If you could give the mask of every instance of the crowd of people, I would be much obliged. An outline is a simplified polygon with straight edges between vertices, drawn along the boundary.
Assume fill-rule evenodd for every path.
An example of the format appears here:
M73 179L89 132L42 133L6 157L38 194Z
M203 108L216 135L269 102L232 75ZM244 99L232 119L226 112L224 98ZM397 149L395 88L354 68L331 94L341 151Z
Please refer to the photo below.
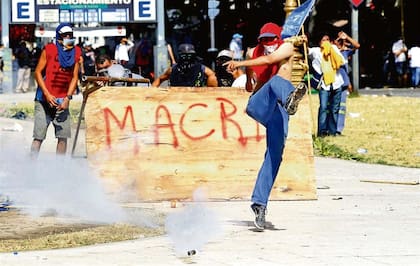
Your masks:
M228 48L221 50L217 55L214 70L204 64L192 43L179 44L176 51L177 56L173 57L171 47L167 47L171 58L170 66L160 75L153 78L150 66L153 60L151 44L146 37L136 44L126 38L121 38L116 46L113 56L100 50L95 52L90 42L86 41L80 46L76 46L72 25L63 23L57 27L55 42L47 44L43 49L35 69L35 78L38 84L35 100L35 113L33 140L31 151L33 158L37 156L50 123L54 124L57 141L57 154L65 154L70 133L69 105L80 81L80 75L123 77L135 75L139 78L150 77L152 87L160 87L164 81L170 86L195 87L235 87L242 88L251 94L245 111L248 115L266 128L266 151L263 163L258 173L251 200L251 208L255 215L254 223L257 230L264 230L268 200L280 166L288 132L289 117L296 113L300 101L306 94L308 89L304 80L295 86L291 82L296 42L281 38L282 27L269 21L260 28L256 46L248 48L244 57L241 40L243 36L235 32ZM348 63L360 44L344 32L340 31L335 37L323 33L319 41L319 46L311 47L304 51L309 55L313 86L318 90L319 102L317 135L320 137L341 135L344 128L347 94L353 90L349 74L351 70ZM420 47L409 49L400 41L393 49L398 62L402 62L404 52L413 62L413 80L418 83L419 66L416 65ZM19 76L24 77L30 65L25 44L16 53L20 62ZM298 36L300 45L308 41L306 35ZM399 73L404 74L404 65L396 64ZM17 88L23 91L27 88L23 81ZM131 55L135 56L135 64L130 66ZM133 69L138 69L134 74Z
M405 42L402 37L398 37L392 44L390 48L384 56L383 75L383 81L385 86L394 86L400 88L406 87L419 88L420 86L420 45L419 41L412 43L410 49Z
M124 37L118 37L114 49L95 47L88 39L76 45L82 48L82 60L78 77L96 75L96 58L100 55L105 53L111 58L112 62L121 65L132 73L148 79L156 86L167 80L168 86L192 86L190 82L186 82L171 80L168 74L174 69L174 75L178 73L181 66L191 65L193 59L199 64L204 65L201 55L195 52L185 56L180 47L187 45L195 46L191 42L181 44L172 52L172 46L168 43L168 53L170 60L167 64L170 66L164 74L155 77L154 66L153 44L147 33L143 33L137 41ZM409 48L401 38L394 42L384 62L384 83L401 87L420 87L420 48L417 44ZM243 61L246 56L242 44L243 35L239 33L234 33L231 40L224 49L222 49L214 60L213 69L205 65L204 72L195 70L202 80L193 86L217 86L246 87L245 68L238 69L233 72L229 72L221 65L227 60ZM24 93L33 89L32 74L39 57L41 49L22 39L19 44L13 51L18 67L16 85L13 90L17 93ZM352 85L348 78L351 70L348 60L360 45L353 42L354 40L345 33L339 33L344 35L349 39L344 40L339 37L330 36L332 45L337 47L343 55L345 65L339 70L347 87L348 92L352 92ZM342 91L340 103L338 123L343 125L345 110L345 100L348 93ZM319 70L312 73L317 80L321 75L320 70L312 65L318 65L317 60L311 60L311 70ZM320 135L331 135L340 134L343 129L339 128L336 132L323 129ZM213 72L216 77L218 83L212 82ZM210 76L210 83L206 82ZM241 78L234 82L239 76ZM186 59L191 62L186 63Z

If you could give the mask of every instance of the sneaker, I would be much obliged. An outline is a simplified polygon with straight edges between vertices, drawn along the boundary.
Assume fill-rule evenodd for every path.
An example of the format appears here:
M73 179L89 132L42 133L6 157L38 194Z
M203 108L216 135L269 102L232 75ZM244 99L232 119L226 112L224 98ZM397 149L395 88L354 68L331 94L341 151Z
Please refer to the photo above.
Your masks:
M0 211L8 211L9 209L10 204L11 206L11 202L8 197L9 196L7 196L0 194Z
M257 230L262 231L265 229L265 223L266 207L262 205L255 203L254 202L251 206L252 211L254 212L255 216L254 224Z
M298 84L295 89L289 96L286 102L285 108L289 115L294 115L297 111L298 105L302 98L303 98L307 91L307 85L303 82L302 82Z

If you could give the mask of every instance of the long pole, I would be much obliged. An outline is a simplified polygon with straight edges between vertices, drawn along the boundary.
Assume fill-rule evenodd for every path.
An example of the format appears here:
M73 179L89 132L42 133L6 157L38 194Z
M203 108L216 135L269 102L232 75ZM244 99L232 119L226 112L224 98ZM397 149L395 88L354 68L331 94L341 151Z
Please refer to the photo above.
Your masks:
M355 52L355 53L352 57L352 73L353 87L355 92L358 92L359 88L359 53L357 48ZM350 7L352 9L351 18L351 22L352 38L357 41L358 41L359 37L359 33L358 31L359 27L358 20L358 9L354 8L351 4Z
M157 78L160 75L165 71L168 66L168 50L166 45L165 32L165 14L164 1L156 1L157 17L157 27L156 31L157 37L157 44L154 51L155 67L154 71Z
M217 48L215 46L215 23L214 18L210 18L210 30L211 44L209 50L208 48L208 52L213 53L217 52ZM215 69L215 62L216 61L212 60L212 69Z
M401 21L401 35L402 39L404 42L405 44L405 37L404 22L405 18L404 17L404 1L402 0L400 0L400 5Z

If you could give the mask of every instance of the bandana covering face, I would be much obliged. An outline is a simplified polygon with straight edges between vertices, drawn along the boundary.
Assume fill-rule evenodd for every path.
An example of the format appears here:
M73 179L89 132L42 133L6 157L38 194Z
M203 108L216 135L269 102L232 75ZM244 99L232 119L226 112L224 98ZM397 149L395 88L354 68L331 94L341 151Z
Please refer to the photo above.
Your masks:
M62 45L64 44L58 40L62 40L61 33L60 35L60 30L64 27L70 27L71 29L71 25L67 23L61 23L56 29L56 45L58 49L58 55L60 66L64 68L69 68L73 66L75 62L75 51L73 46L69 46L69 41L66 41L66 46ZM74 41L73 39L73 43L74 45Z
M180 73L184 74L189 72L191 69L196 63L196 54L194 53L183 53L179 55L179 61L177 65L178 69L179 69Z
M274 52L279 46L279 44L274 44L270 45L263 45L264 47L264 55L268 55Z

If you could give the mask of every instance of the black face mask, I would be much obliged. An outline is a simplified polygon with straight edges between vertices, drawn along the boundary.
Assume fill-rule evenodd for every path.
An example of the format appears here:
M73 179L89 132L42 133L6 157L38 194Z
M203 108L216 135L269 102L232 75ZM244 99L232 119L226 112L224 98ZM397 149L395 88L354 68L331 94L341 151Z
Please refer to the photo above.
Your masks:
M224 63L230 61L228 60L232 60L230 58L226 58L220 57L222 58L217 58L216 61L215 72L218 80L219 86L226 87L230 87L232 84L234 80L233 75L227 71L226 66L223 66Z
M194 53L181 53L183 54L179 54L179 59L177 64L179 69L181 73L185 73L189 70L195 65L196 61L196 54Z

